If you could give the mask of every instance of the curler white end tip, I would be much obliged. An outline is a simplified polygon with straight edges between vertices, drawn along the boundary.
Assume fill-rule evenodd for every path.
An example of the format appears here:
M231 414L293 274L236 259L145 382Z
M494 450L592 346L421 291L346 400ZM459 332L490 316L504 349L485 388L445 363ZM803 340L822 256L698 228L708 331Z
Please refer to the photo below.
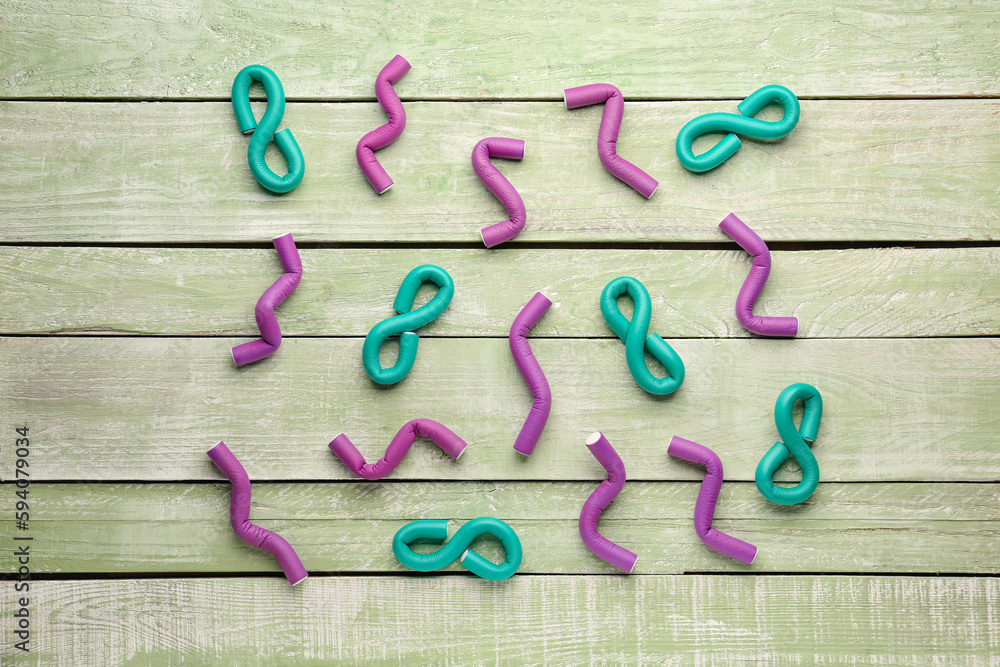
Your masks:
M596 444L603 434L600 432L594 432L586 439L585 444L589 446Z

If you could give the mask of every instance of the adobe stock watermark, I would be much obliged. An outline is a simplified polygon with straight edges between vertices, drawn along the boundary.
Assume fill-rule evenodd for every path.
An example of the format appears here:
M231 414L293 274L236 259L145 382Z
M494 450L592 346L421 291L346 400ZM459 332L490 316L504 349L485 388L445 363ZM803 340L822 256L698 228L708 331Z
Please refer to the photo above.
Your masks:
M29 530L30 510L30 475L29 468L30 444L28 436L29 427L25 426L15 428L15 463L14 476L15 480L13 505L16 529L11 546L17 568L17 575L14 581L15 601L13 616L15 648L26 653L30 652L31 642L30 591L31 571L30 566L32 537Z

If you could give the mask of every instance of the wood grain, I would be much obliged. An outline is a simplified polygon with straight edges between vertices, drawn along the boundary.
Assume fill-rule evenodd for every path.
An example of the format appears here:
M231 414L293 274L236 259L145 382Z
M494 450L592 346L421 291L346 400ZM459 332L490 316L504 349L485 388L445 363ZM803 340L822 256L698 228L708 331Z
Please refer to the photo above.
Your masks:
M233 77L245 64L262 63L276 70L291 98L334 99L372 98L375 74L396 52L405 55L414 66L397 87L404 98L558 98L565 87L610 80L635 97L742 97L765 83L783 83L802 96L917 95L980 95L1000 92L1000 64L989 56L1000 37L995 4L988 1L929 3L924 0L864 0L847 6L786 0L748 6L736 0L661 3L651 0L618 5L518 0L497 5L483 3L472 8L459 0L410 2L401 7L354 0L318 5L302 0L250 4L219 0L161 0L151 3L128 0L110 5L93 0L52 0L44 3L4 0L5 27L0 48L0 94L9 97L67 97L184 99L229 98Z
M494 584L470 577L313 577L294 589L278 578L32 582L38 643L26 663L74 666L82 664L233 665L289 663L320 666L334 662L428 664L622 663L664 665L759 663L804 664L989 665L1000 652L1000 629L995 612L1000 586L996 578L824 576L766 577L726 576L520 576ZM2 596L3 615L9 617L12 600L6 589ZM6 641L0 650L4 659L12 659L12 644Z
M600 533L639 554L635 574L671 574L695 571L779 572L1000 573L994 554L1000 529L997 525L1000 486L979 484L822 484L806 503L791 508L768 503L751 482L725 484L712 526L757 545L759 557L749 567L708 549L697 537L692 522L700 482L631 482L601 518ZM518 535L525 553L519 573L614 574L618 571L589 553L578 536L578 517L596 482L507 482L349 483L256 483L250 520L288 539L311 572L406 573L389 548L395 531L411 520L436 518L451 519L451 535L465 520L490 515L508 522ZM229 484L34 485L31 536L45 550L32 569L36 573L108 573L112 574L280 572L273 557L238 540L229 524ZM497 541L480 537L472 548L500 563L505 556ZM15 532L12 519L0 522L8 536ZM448 570L466 571L455 563ZM6 571L17 572L13 562Z
M294 192L278 197L258 186L246 166L247 139L237 130L230 103L164 104L0 103L0 143L8 160L0 175L3 242L116 244L196 242L261 243L288 232L305 242L465 242L480 247L480 228L506 218L502 207L476 178L469 161L473 145L485 136L510 136L527 141L526 159L499 166L526 202L527 226L516 242L729 242L716 224L733 210L767 241L862 241L991 240L1000 238L1000 102L976 100L898 101L803 101L800 124L788 138L772 143L750 141L722 167L704 174L687 173L677 161L673 143L683 124L700 113L735 110L731 102L627 103L618 151L662 182L649 202L605 172L594 147L602 110L598 107L568 111L559 103L409 103L406 132L378 156L397 184L383 196L375 195L357 168L353 147L364 133L385 121L377 104L289 104L284 117L306 156L306 179ZM272 145L272 166L282 174L283 162ZM780 111L767 109L760 118L778 119Z
M536 291L544 291L556 304L530 333L534 337L613 337L600 313L597 300L606 283L623 273L639 278L653 296L652 330L665 337L750 337L734 317L734 302L751 263L743 251L511 249L500 252L458 249L330 249L300 251L305 275L300 287L277 311L283 336L364 336L374 324L392 315L391 305L403 277L418 264L429 263L444 267L456 281L457 293L445 314L420 332L425 336L507 336L514 317ZM109 333L258 335L253 304L282 271L274 250L118 248L0 247L0 329L5 333L105 334ZM772 273L755 312L766 315L793 315L799 318L799 335L813 338L994 335L1000 332L1000 248L899 249L772 252ZM621 306L627 313L631 303L623 298Z
M0 663L58 665L601 664L702 665L763 664L1000 665L1000 568L998 564L1000 224L1000 8L992 1L862 0L858 3L700 1L605 3L421 0L406 3L200 0L0 0L0 361L0 496L13 499L13 426L30 425L31 531L0 517L0 542L32 535L31 654L16 652L10 619L20 602L10 580L0 590ZM453 570L429 577L406 572L390 557L387 540L407 520L487 516L510 520L526 547L521 574L496 585ZM448 267L460 288L449 311L426 329L412 376L392 389L376 389L360 370L361 335L385 316L404 272L428 260ZM274 68L290 100L284 119L305 152L306 179L293 194L274 197L252 180L228 99L235 72L253 62ZM683 123L704 112L725 111L767 82L787 85L803 100L801 123L781 142L749 142L721 168L696 176L678 165L673 142ZM777 392L795 380L811 382L823 392L826 411L815 450L824 480L808 503L780 508L761 499L751 480L758 459L776 438L771 411ZM619 274L637 275L654 293L653 325L684 357L689 376L677 395L657 400L637 389L595 306L602 285ZM733 300L749 262L715 227L732 210L773 245L810 252L778 252L759 312L800 317L804 340L749 339L732 317ZM539 288L557 301L531 341L555 395L552 419L530 461L510 450L531 399L503 341L515 312ZM252 519L289 537L316 575L293 590L267 554L239 542L228 525L229 487L204 453L224 437L254 479ZM585 550L576 532L579 507L604 473L582 444L594 429L603 429L626 461L630 482L602 519L601 532L639 553L638 576L623 577ZM403 422L416 416L442 420L471 442L459 463L422 440L387 482L354 481L325 445L341 429L374 459ZM238 371L228 348L256 334L252 304L279 272L269 239L290 231L304 245L305 281L278 313L287 341L273 358ZM717 450L727 468L715 526L761 547L755 566L747 568L708 550L695 535L691 514L702 471L665 455L673 433ZM529 223L511 248L483 251L477 231L505 214L469 168L471 146L491 134L527 140L527 158L498 165L526 201ZM565 110L562 89L603 80L619 86L627 100L618 151L662 182L647 202L605 172L593 148L602 109ZM378 155L398 185L379 198L361 177L352 151L359 137L386 120L372 93L376 72L397 52L414 64L397 86L410 120L402 137ZM3 549L0 573L16 572L13 550ZM474 548L499 559L497 544L481 540ZM777 477L794 482L797 466L789 463Z
M392 435L408 420L422 416L445 423L471 444L458 463L425 441L416 445L392 479L494 479L599 480L605 473L582 446L588 433L602 429L626 461L632 480L701 479L702 472L667 459L665 446L676 433L719 451L729 479L751 481L759 459L777 438L773 420L773 403L782 389L793 382L813 382L824 396L824 417L815 450L825 481L997 481L1000 461L997 367L1000 362L1000 338L950 338L928 339L668 340L687 365L685 385L671 397L654 398L639 389L625 367L624 347L618 340L538 339L531 344L553 391L553 411L534 455L526 461L510 447L531 405L531 396L512 360L506 339L431 338L421 341L417 362L407 379L391 388L379 388L365 376L360 359L362 339L289 339L265 361L239 370L231 363L230 346L243 339L29 337L0 339L0 415L32 429L32 477L36 480L167 480L222 479L204 453L222 438L242 461L254 480L347 479L352 476L329 451L326 443L343 430L370 460L382 455ZM0 472L12 470L12 447L0 451ZM382 363L391 364L386 348Z

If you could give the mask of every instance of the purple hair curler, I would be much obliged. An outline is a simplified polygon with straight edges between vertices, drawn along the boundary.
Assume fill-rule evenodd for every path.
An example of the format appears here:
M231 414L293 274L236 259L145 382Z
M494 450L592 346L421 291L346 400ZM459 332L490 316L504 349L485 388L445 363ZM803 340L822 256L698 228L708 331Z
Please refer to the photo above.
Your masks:
M388 475L398 467L418 436L427 438L436 444L451 457L457 460L465 450L467 443L446 427L435 421L428 419L415 419L404 424L392 439L383 457L374 464L368 464L363 456L344 433L338 434L329 445L334 454L354 473L370 481L378 480Z
M723 480L723 467L720 459L712 450L698 443L674 436L669 443L667 453L672 456L704 466L706 473L699 491L695 507L694 523L697 534L706 545L718 552L747 564L752 564L757 554L757 548L753 545L721 532L711 527L717 500Z
M623 488L626 479L624 463L601 432L595 432L586 439L587 447L607 472L607 478L591 494L583 505L579 521L579 527L581 538L589 550L602 559L627 573L631 573L637 560L636 554L614 543L598 533L597 526L602 512L619 494Z
M600 160L608 172L634 189L648 199L653 195L658 186L658 182L636 166L617 155L616 144L623 116L624 106L624 99L619 89L612 85L603 83L586 85L564 90L565 108L570 109L597 104L605 104L598 135L598 152Z
M279 348L282 338L280 328L274 311L299 285L302 275L302 264L291 233L273 239L273 243L285 273L276 280L260 297L255 307L255 316L261 338L232 348L232 357L237 367L258 361L271 355Z
M731 238L752 257L752 265L747 277L737 296L736 307L736 316L743 327L750 332L765 336L784 337L794 337L797 333L797 319L793 317L776 317L754 316L753 309L755 303L764 287L770 272L771 262L769 250L763 240L734 214L730 212L718 227Z
M221 440L217 445L208 451L208 455L218 468L222 471L232 484L230 507L231 525L236 535L247 544L267 551L273 554L291 585L296 585L308 577L308 573L293 548L284 538L249 521L249 515L251 504L251 488L249 479L244 467Z
M478 142L472 151L472 164L479 179L504 206L510 219L481 229L481 236L486 247L491 248L516 237L523 229L526 219L526 211L522 200L516 190L490 161L491 157L520 160L524 157L525 142L523 140L499 137L489 137Z
M394 184L392 180L376 158L373 152L391 144L402 134L406 123L405 111L392 85L408 72L411 66L403 56L397 55L385 65L376 78L375 87L376 96L388 118L387 123L364 135L357 145L356 152L357 161L365 177L378 194L382 194Z
M551 306L551 301L539 291L532 297L515 318L509 334L509 344L512 355L534 398L532 406L514 444L514 450L527 456L531 455L544 428L550 412L552 399L548 382L527 341L526 336Z

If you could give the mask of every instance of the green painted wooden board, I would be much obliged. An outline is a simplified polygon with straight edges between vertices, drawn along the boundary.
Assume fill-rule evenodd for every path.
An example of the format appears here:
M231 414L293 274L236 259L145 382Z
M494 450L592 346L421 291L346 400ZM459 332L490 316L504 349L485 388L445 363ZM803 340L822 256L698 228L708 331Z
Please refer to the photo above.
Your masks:
M860 4L700 2L595 3L306 2L0 0L0 379L0 504L13 497L13 426L31 426L31 531L0 516L0 542L32 534L32 654L15 653L11 619L18 602L10 580L0 594L0 663L57 665L436 664L998 664L1000 405L1000 170L1000 9L991 1L862 0ZM487 516L509 519L526 545L521 575L494 585L452 568L440 575L408 574L388 553L389 536L410 519ZM274 67L291 102L284 120L306 152L307 179L289 196L271 196L251 179L228 97L234 74L251 62ZM428 260L449 268L459 288L452 307L424 333L414 373L394 389L378 389L361 372L361 336L386 315L402 275ZM680 126L701 112L725 111L766 82L788 85L803 100L801 123L786 140L750 142L721 168L696 176L678 166L673 143ZM815 446L823 481L808 503L786 509L765 502L751 483L756 462L777 437L771 411L778 391L793 381L813 382L823 392L826 414ZM603 284L623 273L640 277L654 296L653 325L684 357L689 377L677 395L657 400L637 388L596 306ZM293 590L280 575L272 557L237 540L227 517L230 487L204 453L225 438L254 480L252 519L289 537L316 575ZM800 317L802 340L749 338L733 318L734 299L750 262L715 226L733 210L778 251L758 313ZM582 442L602 428L624 458L630 481L601 521L602 533L640 554L637 577L620 576L584 548L577 534L578 509L604 473ZM505 341L512 318L537 289L556 300L530 341L555 393L552 417L535 454L527 460L510 447L532 400ZM325 446L342 429L374 460L401 424L414 417L437 418L471 442L458 463L422 439L388 481L355 480ZM727 471L714 525L762 548L752 568L705 548L691 525L702 470L665 455L674 433L718 451ZM290 231L302 246L306 278L277 314L287 339L275 356L236 370L228 348L256 335L253 303L281 272L269 239ZM512 247L486 252L478 229L506 217L469 165L472 145L487 135L526 139L526 159L497 163L525 199L529 223ZM619 85L627 100L618 151L662 182L648 202L605 172L594 150L601 108L565 110L563 88L604 81ZM397 52L414 64L397 86L409 119L402 137L378 154L397 186L379 198L361 177L353 152L358 138L386 120L373 95L374 74ZM16 572L13 551L1 545L0 573ZM498 545L482 540L474 548L498 560ZM786 483L799 477L792 462L777 474Z
M568 577L564 576L517 576L505 582L492 583L466 576L310 578L295 589L277 578L34 582L32 587L39 640L36 651L24 663L74 666L82 664L230 665L267 664L327 665L333 662L428 664L618 663L728 665L742 663L904 665L989 665L1000 650L1000 627L995 615L1000 583L996 578L821 576L767 577L723 576ZM12 603L5 590L2 615L9 616ZM0 650L10 660L14 649L6 641Z
M0 339L0 412L13 424L27 423L32 430L32 477L38 480L162 480L221 479L204 453L222 438L256 479L348 479L351 475L327 449L327 442L343 430L371 461L382 455L392 435L410 418L431 418L450 426L471 445L458 463L427 442L417 445L394 475L394 479L603 479L604 472L582 445L589 432L602 429L630 467L632 479L701 479L696 471L667 459L668 438L677 434L710 446L722 455L730 479L751 480L758 460L777 438L773 420L774 401L784 386L799 381L814 382L826 399L817 452L824 481L996 481L1000 460L997 366L1000 362L1000 341L995 338L733 340L671 339L688 370L684 386L671 397L655 398L640 390L626 370L623 345L617 340L538 339L531 345L552 386L553 410L538 448L529 460L513 452L512 443L531 405L531 396L515 366L506 339L433 338L421 341L416 366L405 381L387 390L373 384L360 366L361 338L287 339L275 356L240 370L232 364L229 346L244 339L166 338L21 337ZM12 448L0 451L0 471L12 470Z
M652 330L666 337L749 337L734 315L734 301L752 263L743 251L510 249L501 252L461 249L330 249L301 251L305 278L295 292L277 311L283 336L364 336L373 325L392 314L392 302L402 278L418 263L432 263L446 268L456 283L456 295L445 314L420 332L427 336L507 336L514 318L535 291L544 291L555 304L530 334L539 337L612 337L598 307L599 295L609 280L625 273L641 279L653 298ZM283 272L274 250L237 249L0 247L0 329L6 333L119 333L257 336L254 307L259 296ZM765 315L791 315L799 318L799 335L815 338L985 335L1000 327L1000 248L893 249L772 252L772 272L755 312ZM630 301L622 298L621 308L629 313ZM429 285L418 303L433 293Z
M362 134L386 121L377 104L289 104L284 121L302 146L307 166L303 184L288 195L275 196L256 184L246 164L247 139L238 131L229 103L156 104L0 103L0 143L8 159L0 173L2 241L41 243L265 242L290 231L301 241L373 243L394 242L463 242L481 248L480 228L506 218L504 209L477 179L469 161L475 143L486 136L512 136L528 142L525 160L497 162L526 202L527 224L517 242L728 242L716 224L733 210L766 240L823 241L991 240L1000 238L1000 141L1000 103L994 100L804 101L800 123L791 136L774 143L750 142L723 166L705 174L690 174L677 163L673 142L683 124L700 113L736 110L732 102L628 103L617 150L660 181L658 192L648 201L607 173L599 162L595 144L602 111L597 107L568 111L560 103L407 103L408 126L400 139L377 155L397 184L380 198L359 173L354 148ZM284 174L284 164L272 145L273 168ZM766 110L760 117L777 119L781 111Z
M658 3L653 0L617 5L518 0L497 5L428 0L399 4L356 0L318 5L301 0L251 5L201 0L161 0L111 9L96 1L56 0L40 4L7 1L0 51L0 94L10 97L172 98L229 98L234 73L247 64L262 63L276 69L290 98L372 98L375 74L396 52L405 55L414 67L398 85L402 96L449 100L457 98L558 98L564 87L611 80L633 97L741 97L765 83L783 83L802 96L917 95L979 95L999 92L1000 63L991 56L1000 37L995 5L988 0L928 4L921 0L864 1L847 6L786 0L748 7L740 1Z
M691 521L700 482L630 482L600 520L600 533L639 555L634 575L716 571L781 572L1000 573L995 554L999 531L1000 486L973 484L851 484L825 483L800 507L781 507L764 500L751 482L725 484L712 527L755 544L760 551L750 567L712 551L698 539ZM408 521L433 518L453 520L451 534L466 520L492 515L510 523L525 549L519 573L612 574L619 572L590 553L579 538L578 521L582 505L597 482L548 483L361 483L263 483L254 485L251 521L285 537L311 572L408 572L393 556L390 545L395 532ZM280 572L272 556L237 539L229 524L229 484L36 485L32 490L32 533L36 547L34 573L95 573L125 574L227 572ZM481 538L471 548L500 563L505 555L496 540ZM0 522L8 538L17 532L11 519ZM465 571L456 564L447 569Z

